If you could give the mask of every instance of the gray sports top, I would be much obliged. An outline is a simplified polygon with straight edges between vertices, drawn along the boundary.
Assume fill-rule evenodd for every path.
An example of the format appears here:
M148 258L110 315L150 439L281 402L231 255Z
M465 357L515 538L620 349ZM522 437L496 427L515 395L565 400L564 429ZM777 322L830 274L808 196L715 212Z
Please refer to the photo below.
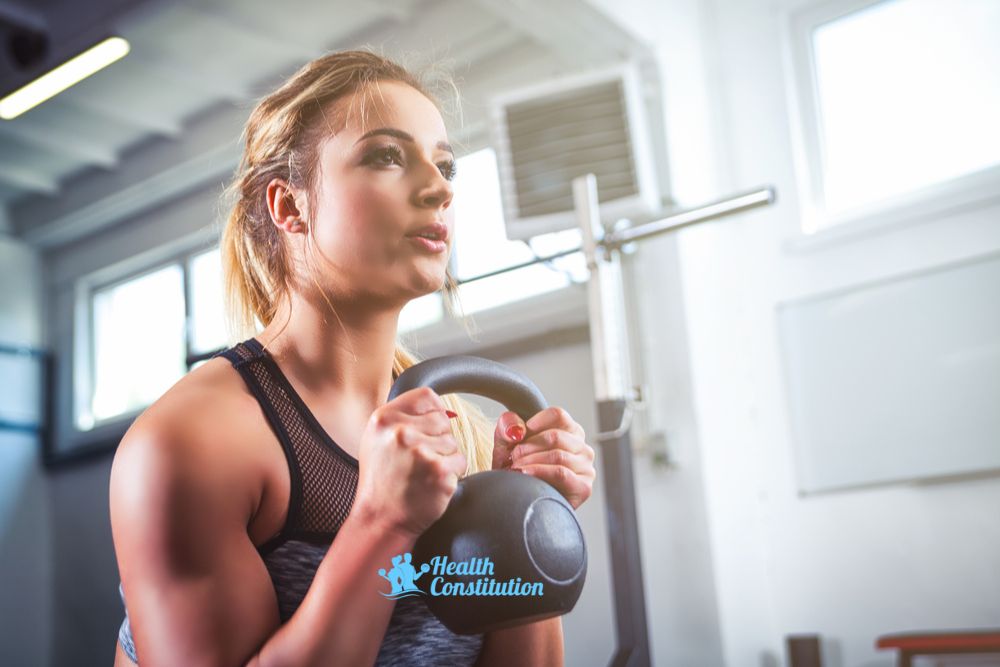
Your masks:
M232 363L257 399L284 451L290 469L291 491L287 520L279 534L258 548L269 573L277 595L281 623L286 622L299 606L309 588L317 569L353 504L358 478L358 461L338 446L324 430L268 353L254 337L219 353ZM451 632L430 613L421 597L404 597L397 601L375 664L380 666L399 665L472 665L479 656L484 635L459 636ZM127 655L136 663L137 659L126 608L118 639ZM124 591L118 586L124 606Z

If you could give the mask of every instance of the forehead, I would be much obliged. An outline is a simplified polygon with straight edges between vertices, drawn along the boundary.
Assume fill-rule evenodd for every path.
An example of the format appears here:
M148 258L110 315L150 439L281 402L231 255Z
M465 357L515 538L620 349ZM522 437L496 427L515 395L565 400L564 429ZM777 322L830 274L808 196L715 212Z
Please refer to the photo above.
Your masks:
M340 120L341 132L346 138L355 138L375 128L392 127L408 132L421 141L433 142L446 140L446 128L442 117L435 104L423 94L410 86L401 82L376 82L338 100L334 106L335 114Z

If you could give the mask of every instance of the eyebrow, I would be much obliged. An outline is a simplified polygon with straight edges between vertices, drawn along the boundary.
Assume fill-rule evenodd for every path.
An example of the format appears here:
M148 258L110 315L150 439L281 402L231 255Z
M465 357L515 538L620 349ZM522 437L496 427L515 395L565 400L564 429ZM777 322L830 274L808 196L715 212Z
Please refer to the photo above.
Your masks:
M395 128L377 128L366 133L356 141L356 144L370 137L378 135L385 135L395 137L402 140L415 143L413 136L406 132ZM454 156L454 151L449 143L441 141L436 144L436 148L449 152Z

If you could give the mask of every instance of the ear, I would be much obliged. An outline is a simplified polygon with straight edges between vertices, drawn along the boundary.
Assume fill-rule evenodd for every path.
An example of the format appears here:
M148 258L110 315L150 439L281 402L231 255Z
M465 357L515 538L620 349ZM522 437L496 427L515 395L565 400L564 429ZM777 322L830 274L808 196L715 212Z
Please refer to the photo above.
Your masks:
M282 230L289 233L305 233L307 226L303 216L304 211L300 210L296 200L297 191L285 181L279 178L274 178L267 184L266 195L270 216L273 223Z

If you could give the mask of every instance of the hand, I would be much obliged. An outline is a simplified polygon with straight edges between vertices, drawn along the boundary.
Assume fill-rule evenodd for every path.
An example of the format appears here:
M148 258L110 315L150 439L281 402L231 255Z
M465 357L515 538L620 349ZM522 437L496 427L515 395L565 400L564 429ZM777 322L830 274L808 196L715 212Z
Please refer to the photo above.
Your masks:
M532 416L526 424L516 413L508 411L500 415L494 435L493 469L509 469L532 475L552 485L566 498L575 509L590 497L596 476L594 449L585 442L585 432L563 408L550 407Z
M445 403L431 388L423 387L405 392L373 412L361 437L359 452L359 478L356 498L353 510L374 518L380 525L416 538L443 514L466 467L466 460L453 434Z

